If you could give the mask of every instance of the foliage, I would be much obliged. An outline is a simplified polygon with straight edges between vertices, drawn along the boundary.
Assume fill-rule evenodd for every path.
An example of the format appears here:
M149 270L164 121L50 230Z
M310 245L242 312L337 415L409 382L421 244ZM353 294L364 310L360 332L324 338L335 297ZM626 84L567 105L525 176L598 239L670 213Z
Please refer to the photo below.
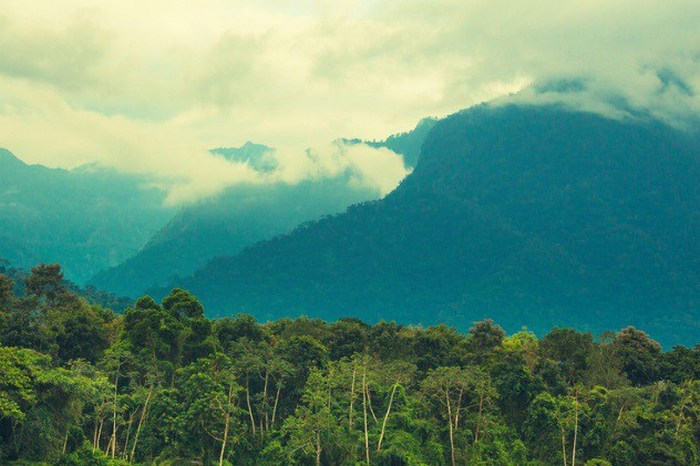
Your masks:
M643 332L629 327L597 339L570 328L556 328L540 339L526 329L509 336L492 321L477 322L466 334L444 325L422 328L387 322L370 325L353 318L328 323L315 319L283 319L262 324L245 314L210 322L196 296L177 288L160 303L143 296L122 317L86 303L61 284L59 267L36 268L27 283L28 295L17 295L0 274L0 459L1 463L114 466L136 464L275 465L279 464L356 465L524 465L555 464L576 465L697 464L700 459L700 349L679 346L665 353Z
M440 120L427 135L416 168L395 190L381 200L351 206L346 212L306 224L287 234L255 244L238 252L233 249L204 265L192 277L174 280L159 293L165 296L173 286L184 287L198 295L213 316L245 311L267 320L304 312L330 321L352 315L373 323L377 318L434 325L442 323L465 331L472 321L489 316L511 333L524 326L542 336L556 325L585 329L595 334L627 325L642 326L664 345L691 345L700 340L700 268L700 139L657 121L633 118L620 120L554 106L480 105ZM576 361L569 361L571 371L565 377L577 376Z

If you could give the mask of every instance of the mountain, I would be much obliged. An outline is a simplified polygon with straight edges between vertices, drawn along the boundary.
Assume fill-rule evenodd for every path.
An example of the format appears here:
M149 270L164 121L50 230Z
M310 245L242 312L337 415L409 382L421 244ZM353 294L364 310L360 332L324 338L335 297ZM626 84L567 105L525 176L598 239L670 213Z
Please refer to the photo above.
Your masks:
M173 215L173 209L163 206L164 192L150 186L145 178L94 165L83 166L72 170L56 169L38 165L28 165L5 149L0 149L0 258L9 259L15 266L26 268L39 262L60 262L68 278L81 283L97 271L118 263L131 255Z
M376 141L369 141L358 138L348 139L342 139L347 144L365 144L374 148L386 148L402 156L405 166L409 168L414 168L418 161L422 145L430 131L437 122L437 118L422 118L413 130L395 134L390 136L384 140Z
M419 158L421 147L427 136L437 122L437 118L423 118L416 126L413 130L393 135L382 141L372 141L366 142L367 145L377 148L384 147L402 155L405 165L412 168L416 166Z
M347 212L302 226L290 234L246 248L237 255L214 259L189 278L171 283L191 290L216 316L248 311L263 319L302 313L331 319L352 314L371 321L382 319L421 324L444 322L466 329L473 321L489 317L515 331L521 325L542 333L557 325L595 331L634 324L647 329L664 344L694 343L700 339L700 194L700 144L697 137L649 119L619 121L553 106L481 105L438 121L428 136L415 169L387 198L350 207Z
M211 153L225 160L233 162L246 163L258 172L269 173L275 170L278 165L276 160L273 155L274 149L264 145L253 143L249 141L242 146L237 148L218 148L210 150Z
M295 185L280 183L269 185L240 185L228 188L223 194L185 207L136 254L121 264L96 275L89 280L94 285L122 295L138 296L150 287L161 286L178 276L188 276L213 257L236 252L263 239L269 239L292 230L301 223L344 210L348 205L368 199L377 198L380 194L373 189L349 186L343 176L315 181L305 181Z
M235 254L247 246L289 232L304 222L315 220L322 216L342 212L350 205L381 197L377 189L359 185L352 180L352 173L346 172L333 177L309 180L296 184L277 183L261 185L239 185L231 187L218 196L195 203L184 208L147 243L137 254L118 265L95 275L89 281L97 286L121 295L138 296L150 288L162 286L175 278L189 275L214 257ZM273 173L278 166L271 147L248 142L240 147L212 149L210 153L229 161L248 164L258 172ZM345 140L351 144L363 143L374 147L387 147L409 160L415 158L433 120L424 119L414 130L392 136L384 141Z

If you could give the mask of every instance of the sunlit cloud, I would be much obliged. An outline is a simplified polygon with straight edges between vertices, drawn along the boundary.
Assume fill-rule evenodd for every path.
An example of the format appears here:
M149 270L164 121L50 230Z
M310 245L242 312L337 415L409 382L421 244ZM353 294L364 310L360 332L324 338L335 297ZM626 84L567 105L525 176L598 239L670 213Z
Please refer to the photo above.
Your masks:
M275 175L290 182L336 173L330 168L350 164L365 182L384 192L406 175L397 156L364 148L342 148L331 142L342 136L378 139L410 128L424 116L443 116L477 103L516 94L521 101L564 101L581 108L608 113L623 112L625 107L648 112L671 121L680 121L700 111L700 11L695 0L668 2L651 0L633 5L626 1L514 2L502 0L437 0L251 1L206 0L199 2L152 0L92 1L0 0L0 144L30 162L67 167L95 161L124 170L157 175L169 186L171 203L214 194L230 184L278 182L251 169L212 158L207 151L214 147L239 146L250 139L275 148L285 170ZM568 81L586 82L582 89L541 91L542 83Z

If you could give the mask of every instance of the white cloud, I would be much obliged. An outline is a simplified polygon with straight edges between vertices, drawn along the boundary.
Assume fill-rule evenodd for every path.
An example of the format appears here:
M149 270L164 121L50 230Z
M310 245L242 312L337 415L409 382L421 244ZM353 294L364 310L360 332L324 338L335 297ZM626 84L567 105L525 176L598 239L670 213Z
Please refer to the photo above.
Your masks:
M585 79L586 91L573 94L521 92L521 100L566 101L591 109L610 112L610 99L675 121L700 111L700 11L695 0L660 1L592 0L515 2L502 0L333 0L282 1L88 0L0 0L0 144L33 162L69 166L94 160L131 171L156 173L176 182L170 195L173 202L212 193L233 182L266 182L246 168L228 165L207 156L207 148L239 145L249 139L279 148L278 155L288 161L285 177L296 180L328 172L350 160L365 181L384 191L403 176L397 161L384 154L355 154L360 148L339 148L327 142L343 136L376 139L410 128L423 116L444 115L479 102L516 92L529 85L559 79ZM306 147L318 155L314 163L305 155Z

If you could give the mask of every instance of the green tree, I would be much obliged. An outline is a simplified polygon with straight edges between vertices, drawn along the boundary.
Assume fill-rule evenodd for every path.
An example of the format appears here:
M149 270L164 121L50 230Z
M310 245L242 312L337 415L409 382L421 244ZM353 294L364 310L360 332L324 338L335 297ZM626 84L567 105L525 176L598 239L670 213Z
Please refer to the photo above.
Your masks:
M31 269L31 273L25 280L25 292L28 296L32 296L45 301L48 306L54 307L64 303L67 298L68 294L64 281L63 273L59 264L46 264L42 263Z
M478 443L481 430L483 426L485 404L490 404L495 395L485 374L476 367L461 368L457 367L440 367L430 371L421 384L422 393L437 406L433 409L439 412L447 423L448 434L450 449L450 461L453 466L457 463L458 452L456 445L456 437L461 425L461 418L471 410L475 411L473 443ZM476 397L478 401L476 405L472 402Z
M227 458L231 456L231 451L242 434L242 429L239 419L243 411L240 407L238 394L243 390L237 382L235 365L226 355L218 353L209 358L202 358L183 369L181 375L183 379L182 390L184 411L183 426L194 426L215 442L219 442L218 455L218 465L222 466ZM209 456L204 448L203 461Z
M310 370L306 386L302 398L301 403L293 415L287 418L282 427L282 435L287 439L287 449L290 456L301 456L301 459L312 459L317 466L321 465L324 448L331 448L332 444L338 444L338 438L340 434L338 423L334 417L331 408L329 385L330 379L320 370L316 368Z
M622 369L632 384L639 386L646 385L656 380L658 376L659 370L658 364L661 347L657 342L653 340L644 332L629 326L616 335L613 345L621 361Z
M582 381L583 375L587 367L587 360L593 346L593 335L589 333L581 333L571 328L555 328L546 335L539 341L539 346L542 357L550 359L558 363L566 379L569 384L574 384Z
M190 292L179 288L176 288L172 290L170 294L163 299L162 304L163 309L169 311L179 318L185 317L193 319L194 318L200 318L204 316L204 308L195 296L193 296Z
M6 313L12 306L14 299L14 295L13 291L14 287L14 282L8 277L0 272L0 315Z

